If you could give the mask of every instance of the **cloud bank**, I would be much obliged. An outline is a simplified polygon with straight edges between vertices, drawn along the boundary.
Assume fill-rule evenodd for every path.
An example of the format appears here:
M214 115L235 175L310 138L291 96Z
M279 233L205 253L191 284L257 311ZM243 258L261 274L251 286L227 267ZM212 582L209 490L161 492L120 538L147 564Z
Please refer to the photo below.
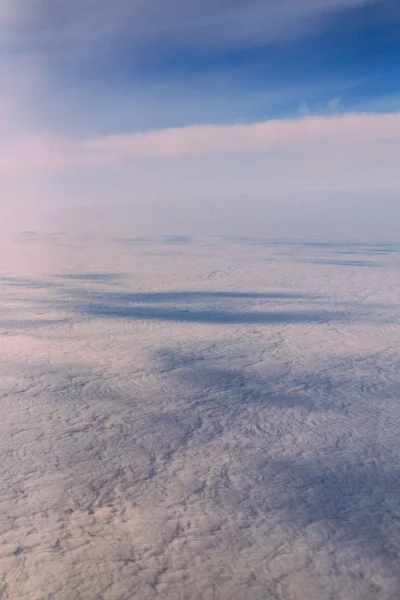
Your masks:
M287 159L306 152L309 158L324 158L328 162L333 155L338 159L345 155L346 159L358 164L369 157L375 160L398 159L400 150L400 114L346 114L326 117L311 116L300 119L274 120L251 124L191 126L138 133L105 136L80 140L75 140L49 133L30 133L13 136L3 135L1 141L2 149L0 166L3 173L34 169L72 169L94 164L110 164L139 156L152 157L178 157L220 154L266 153L269 158L286 155Z
M362 85L361 70L355 84L354 72L330 74L329 90L317 71L298 80L288 68L289 62L307 67L310 54L300 54L310 41L313 56L318 48L327 60L337 37L358 16L360 31L368 31L367 11L377 11L381 23L394 22L400 12L393 2L385 0L339 0L296 2L212 2L188 3L181 0L140 2L73 0L69 3L24 0L2 3L0 15L0 86L3 91L0 101L0 178L2 223L8 223L12 212L38 219L42 210L62 213L65 208L123 204L136 207L152 201L144 221L154 223L161 211L180 214L171 226L175 227L184 211L195 211L200 203L212 203L213 222L227 222L234 212L244 212L243 197L274 198L281 193L298 198L290 209L311 191L321 191L321 198L335 190L396 189L400 186L399 165L400 115L395 107L385 114L354 109L342 108L331 99L340 95L340 85ZM293 119L303 98L307 103L309 96L322 98L322 111L312 104L311 115ZM281 118L264 107L285 103ZM258 83L265 72L265 86ZM263 67L251 68L258 60ZM286 109L292 98L292 111Z

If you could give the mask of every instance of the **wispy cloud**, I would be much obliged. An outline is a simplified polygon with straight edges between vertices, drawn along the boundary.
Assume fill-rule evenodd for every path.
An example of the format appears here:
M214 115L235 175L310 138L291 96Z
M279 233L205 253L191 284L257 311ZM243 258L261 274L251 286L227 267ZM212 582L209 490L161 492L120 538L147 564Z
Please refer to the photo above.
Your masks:
M333 26L335 35L342 30L345 16L351 25L350 10L358 16L371 7L393 23L400 10L391 0L291 0L271 1L251 0L186 2L182 0L132 0L71 0L67 2L48 0L3 0L0 9L0 86L2 90L0 105L0 129L28 122L63 131L73 128L74 120L84 130L84 119L89 121L94 110L97 131L118 131L202 122L223 122L223 110L229 113L225 122L240 119L251 121L273 116L293 114L302 100L315 106L333 97L354 93L348 87L350 81L355 88L365 85L366 71L330 69L328 78L321 74L320 65L313 65L320 52L314 47L297 59L303 37L312 35L316 41ZM296 52L276 54L272 49L296 41ZM125 127L109 114L122 109ZM284 95L283 106L280 113L274 98ZM361 17L357 21L360 31L366 28ZM249 52L253 58L237 57L241 53ZM128 114L139 114L134 124ZM301 61L301 68L296 75L296 61ZM292 99L288 99L288 90L294 90ZM143 117L147 122L140 126ZM358 105L350 104L352 110Z
M164 3L157 0L117 0L111 3L107 0L71 0L68 4L51 0L20 0L16 2L4 1L0 15L1 20L7 24L13 22L14 32L23 31L26 37L24 43L43 42L79 42L88 47L93 41L126 37L130 43L149 43L162 39L174 45L184 42L210 44L255 45L269 41L301 35L322 27L326 18L339 11L385 1L381 0L283 0L279 2L255 0L236 0L228 4L222 0L195 2L186 2L182 0L170 0Z

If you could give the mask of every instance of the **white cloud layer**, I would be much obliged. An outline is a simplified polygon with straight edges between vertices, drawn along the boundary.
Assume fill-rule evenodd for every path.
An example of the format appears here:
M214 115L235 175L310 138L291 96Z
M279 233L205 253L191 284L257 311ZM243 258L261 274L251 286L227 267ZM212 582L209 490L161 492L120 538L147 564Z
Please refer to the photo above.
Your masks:
M19 171L41 169L49 170L82 168L91 164L109 164L137 157L177 157L258 153L266 153L268 160L278 156L289 160L300 155L310 160L321 159L329 164L333 158L340 162L342 156L357 166L367 160L398 160L400 148L400 113L390 114L348 114L323 117L309 116L299 119L274 120L253 124L215 125L193 126L131 134L109 135L81 140L75 140L49 133L27 133L3 135L1 139L2 149L0 167L3 174Z
M364 220L371 235L371 223L377 223L377 234L393 232L400 213L398 198L395 190L400 188L400 114L346 114L332 116L270 121L248 125L216 126L196 126L143 133L78 139L46 133L4 133L0 139L0 165L2 196L2 222L18 221L24 214L27 228L31 219L36 222L51 212L53 221L65 222L65 211L91 206L84 219L90 226L102 224L102 230L119 228L114 222L119 213L122 230L131 227L153 231L196 231L196 226L204 233L211 231L237 231L241 222L248 232L262 229L264 223L287 223L286 210L293 216L289 232L309 230L315 220L305 216L315 202L321 207L327 204L326 210L338 230L352 228L362 231ZM350 219L346 199L353 197L358 210ZM326 229L323 212L314 224L315 232ZM92 218L103 204L111 206L111 216L106 212ZM241 216L243 211L253 216L248 223ZM390 207L381 214L382 201ZM248 197L259 198L248 203Z
M83 149L98 155L99 159L107 156L111 159L132 155L169 156L180 156L210 154L222 154L252 152L286 152L290 154L304 151L317 154L333 152L351 154L354 149L363 150L363 156L371 152L377 156L381 153L392 152L397 158L400 147L400 113L385 115L361 114L350 114L325 117L307 117L300 119L273 120L255 124L222 126L214 125L189 127L129 135L107 136L101 139L89 140L83 144ZM362 157L354 155L355 162Z
M200 600L393 600L399 598L400 423L398 351L399 337L398 282L400 250L399 244L297 244L287 241L171 238L103 240L101 244L62 235L43 236L28 231L0 241L1 340L0 499L0 594L3 600L50 598L57 600L131 599Z
M309 116L298 119L275 120L251 124L193 126L140 133L113 135L78 140L49 133L4 133L0 139L0 168L3 178L17 176L25 172L37 172L45 175L60 172L84 172L89 169L112 170L116 167L139 164L142 160L153 166L155 175L160 164L173 159L191 159L193 164L201 164L214 156L232 164L241 157L248 161L250 156L256 156L255 161L267 174L270 167L285 169L285 173L296 172L300 166L305 172L317 169L321 176L341 169L345 172L355 170L367 176L369 168L385 167L385 176L381 178L377 175L375 186L387 184L387 170L393 167L391 181L398 181L398 170L396 166L400 160L400 114L348 114L323 117Z

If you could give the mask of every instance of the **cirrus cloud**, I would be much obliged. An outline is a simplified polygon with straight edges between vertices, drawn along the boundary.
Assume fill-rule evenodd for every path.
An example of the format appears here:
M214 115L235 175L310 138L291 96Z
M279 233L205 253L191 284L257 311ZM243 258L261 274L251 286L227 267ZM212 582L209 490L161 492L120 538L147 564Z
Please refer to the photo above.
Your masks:
M187 2L183 0L170 0L164 3L157 0L116 0L111 3L107 0L71 0L67 3L53 0L6 0L1 4L0 21L14 27L6 32L10 40L25 45L43 45L50 44L53 48L66 43L82 45L87 52L94 41L119 40L125 39L130 45L148 45L160 40L174 46L184 43L208 46L212 45L245 46L255 46L262 43L301 36L323 28L328 18L341 11L374 4L387 4L387 0L282 0L278 2L271 0L236 0L227 4L224 0L195 2Z

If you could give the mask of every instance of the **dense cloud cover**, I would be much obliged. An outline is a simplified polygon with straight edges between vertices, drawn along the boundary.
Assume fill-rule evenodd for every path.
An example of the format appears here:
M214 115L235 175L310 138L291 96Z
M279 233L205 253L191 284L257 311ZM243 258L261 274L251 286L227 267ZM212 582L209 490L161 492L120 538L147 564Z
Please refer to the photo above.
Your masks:
M1 595L5 600L148 599L159 597L170 599L393 600L399 598L399 466L398 277L400 246L394 243L295 242L288 240L169 237L140 239L93 240L56 234L44 236L31 231L1 237L1 452L0 475Z

